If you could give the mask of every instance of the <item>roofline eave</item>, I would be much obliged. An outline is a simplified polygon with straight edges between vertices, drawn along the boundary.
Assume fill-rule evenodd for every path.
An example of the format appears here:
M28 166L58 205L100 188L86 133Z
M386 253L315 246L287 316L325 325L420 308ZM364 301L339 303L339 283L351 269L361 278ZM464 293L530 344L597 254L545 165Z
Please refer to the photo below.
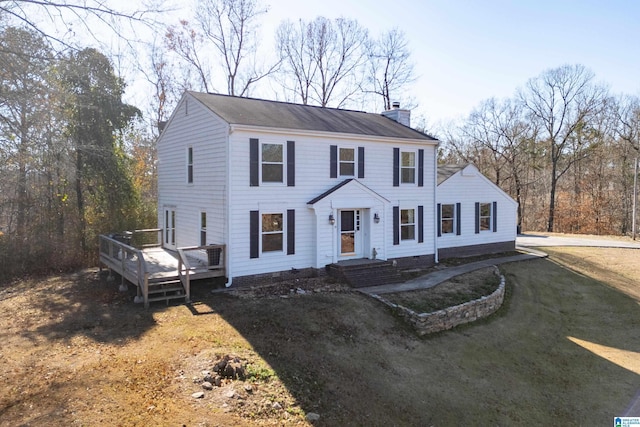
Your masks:
M347 140L361 140L365 139L370 141L383 142L387 142L391 141L404 143L439 146L440 141L436 139L431 140L427 139L422 139L395 137L382 136L362 134L356 134L336 132L319 131L285 128L279 128L241 124L230 124L229 133L236 131L242 131L257 132L275 134L292 134L309 137L320 137Z

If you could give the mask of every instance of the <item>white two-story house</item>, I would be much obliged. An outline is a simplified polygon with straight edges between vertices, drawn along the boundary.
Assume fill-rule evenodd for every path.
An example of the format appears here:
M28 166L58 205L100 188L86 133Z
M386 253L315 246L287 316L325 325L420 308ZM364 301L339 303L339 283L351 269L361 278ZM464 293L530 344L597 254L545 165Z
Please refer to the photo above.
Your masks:
M330 264L353 259L396 260L398 265L430 265L438 260L438 231L442 226L437 197L438 180L436 159L437 139L409 127L409 111L396 108L382 114L377 114L195 92L186 92L158 139L158 217L165 248L211 244L225 244L224 262L229 284L253 278L321 269Z

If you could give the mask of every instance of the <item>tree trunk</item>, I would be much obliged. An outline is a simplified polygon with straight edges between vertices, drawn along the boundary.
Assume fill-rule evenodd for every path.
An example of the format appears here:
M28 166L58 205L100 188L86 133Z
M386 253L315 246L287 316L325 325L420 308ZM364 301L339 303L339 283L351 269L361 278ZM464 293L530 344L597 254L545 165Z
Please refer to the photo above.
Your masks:
M83 160L81 150L81 148L78 148L76 154L76 165L75 182L76 198L80 229L80 233L81 247L83 256L86 255L87 248L86 235L86 224L84 206L84 201L82 189L82 180Z

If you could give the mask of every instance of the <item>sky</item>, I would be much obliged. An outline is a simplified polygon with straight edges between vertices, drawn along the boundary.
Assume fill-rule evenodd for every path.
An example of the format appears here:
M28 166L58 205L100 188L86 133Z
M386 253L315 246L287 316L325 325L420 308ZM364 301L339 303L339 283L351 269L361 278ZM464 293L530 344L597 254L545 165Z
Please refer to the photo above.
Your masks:
M466 117L484 100L494 97L499 99L511 97L532 78L547 70L569 64L582 64L595 73L596 81L608 85L613 94L640 95L640 0L389 0L259 0L270 9L261 19L260 47L273 50L276 27L285 19L309 21L320 15L329 18L343 17L356 20L374 36L396 27L404 31L409 44L417 78L410 92L418 105L412 112L412 118L424 119L427 129L447 127L450 122ZM175 3L175 9L163 16L163 21L175 25L179 19L190 18L191 12L184 0L164 0ZM137 6L144 0L110 0L109 5ZM137 88L139 82L129 81L133 94L150 90ZM137 99L126 100L140 106L146 101Z
M355 19L373 35L397 27L404 31L408 40L418 78L411 91L419 105L411 114L426 117L427 124L434 125L465 117L485 99L510 97L529 80L547 70L567 64L582 64L594 72L597 81L607 84L613 94L640 95L640 2L633 0L537 0L533 1L483 0L398 0L390 1L324 0L317 1L271 0L261 29L264 39L271 37L276 26L283 19L312 19L319 15L330 18L343 17Z

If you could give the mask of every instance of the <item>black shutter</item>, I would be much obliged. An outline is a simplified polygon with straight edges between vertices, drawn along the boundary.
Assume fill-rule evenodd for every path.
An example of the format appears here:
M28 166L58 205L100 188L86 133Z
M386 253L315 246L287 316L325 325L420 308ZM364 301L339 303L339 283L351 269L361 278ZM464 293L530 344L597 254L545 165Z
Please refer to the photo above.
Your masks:
M259 258L259 223L260 225L259 216L259 211L250 211L250 258Z
M252 138L250 140L250 186L259 186L259 143L258 139Z
M398 206L394 206L393 209L393 245L399 245L400 241L400 210Z
M419 149L418 152L418 186L420 187L424 186L424 149Z
M295 186L295 141L287 141L287 186L291 187Z
M424 241L423 219L423 214L424 210L422 205L418 205L418 243L423 243Z
M437 235L439 238L442 234L441 219L441 204L437 204Z
M393 148L393 185L394 187L398 187L400 182L400 149L398 148Z
M337 178L338 174L337 170L338 170L337 149L337 145L331 145L330 148L330 178Z
M456 218L456 235L461 235L461 203L456 203L456 210L455 214Z
M364 178L365 176L365 148L363 147L358 147L358 178Z
M291 209L292 210L287 210L287 255L295 254L295 210Z
M481 203L477 202L475 204L475 234L479 234L480 230L480 204Z
M493 204L492 212L493 220L493 232L497 232L497 202L494 201Z

